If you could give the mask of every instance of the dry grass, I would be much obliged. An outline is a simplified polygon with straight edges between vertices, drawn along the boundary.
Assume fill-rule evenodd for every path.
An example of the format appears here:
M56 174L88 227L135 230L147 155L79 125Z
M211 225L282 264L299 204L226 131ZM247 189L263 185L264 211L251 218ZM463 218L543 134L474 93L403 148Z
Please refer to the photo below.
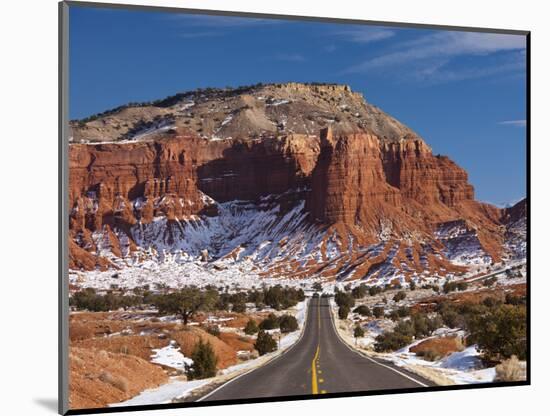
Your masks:
M525 367L514 354L510 359L504 361L496 366L496 374L495 381L505 381L503 382L526 380L526 374Z
M101 337L72 342L72 346L81 348L103 350L113 353L136 356L146 360L150 360L152 349L162 348L168 345L170 339L166 338L160 338L155 335L131 335L129 336Z
M442 358L451 353L462 350L464 348L461 340L457 337L442 337L440 338L433 338L425 340L410 348L410 351L428 360L433 361Z
M117 377L113 376L110 372L106 371L103 371L99 376L99 380L105 383L107 383L120 390L124 392L127 392L129 388L128 386L128 382L125 378L121 377Z
M235 333L223 332L219 334L220 339L228 345L237 351L254 351L254 340L250 338L241 336Z
M69 358L70 371L69 378L69 392L70 408L75 409L104 407L111 403L115 403L129 399L145 389L159 386L167 381L168 377L160 367L138 357L108 352L104 350L76 348L71 346Z
M218 359L218 368L222 369L237 363L237 359L236 350L220 339L197 327L189 327L176 332L172 332L171 336L179 345L181 350L185 356L190 356L199 340L202 338L204 342L210 342Z

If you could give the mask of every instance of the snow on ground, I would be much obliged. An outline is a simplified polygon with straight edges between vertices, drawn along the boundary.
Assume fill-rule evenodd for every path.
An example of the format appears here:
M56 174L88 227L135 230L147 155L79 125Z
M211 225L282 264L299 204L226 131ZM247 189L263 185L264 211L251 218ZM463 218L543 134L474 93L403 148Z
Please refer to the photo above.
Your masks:
M193 362L193 360L184 356L181 351L176 342L172 340L168 346L158 349L154 349L152 350L154 354L151 355L151 361L152 363L164 365L176 369L185 371L185 365L191 365Z
M126 401L109 405L110 407L131 406L171 403L175 399L182 399L189 395L192 391L205 385L212 381L211 379L188 381L181 381L176 376L167 383L156 388L145 390L138 395Z
M288 279L260 277L257 269L252 260L247 259L237 263L227 261L222 268L218 268L211 264L197 261L191 261L178 263L175 258L178 254L172 255L166 254L165 261L159 262L153 260L144 262L138 266L122 268L116 271L111 270L103 271L71 271L68 278L71 283L85 288L90 287L100 290L107 290L115 283L118 287L131 289L148 285L154 290L156 285L165 285L172 288L179 288L190 285L201 287L212 285L219 287L234 286L243 289L258 287L262 285L271 286L279 284L285 286L301 287L309 283L309 279ZM112 276L116 274L116 278Z
M391 361L395 364L402 367L420 366L433 369L452 381L457 384L464 384L487 383L493 381L496 373L494 367L484 368L478 352L475 345L466 348L462 351L453 353L442 359L433 362L422 359L415 354L409 351L411 347L424 340L419 340L400 350L394 353L379 354L380 356Z
M292 313L296 318L299 325L299 330L293 332L283 337L280 341L280 347L278 350L255 359L242 362L229 367L220 371L218 377L200 380L190 381L184 381L177 377L172 377L169 382L154 389L147 389L131 399L120 403L110 404L111 407L144 405L151 404L169 403L177 399L183 399L189 395L195 390L215 381L220 377L226 377L236 375L260 366L261 365L281 354L296 342L299 338L304 326L307 312L308 298L285 312ZM183 356L175 342L171 341L167 347L153 350L152 361L154 363L166 365L173 368L183 369L185 363L192 364L192 360Z
M280 349L286 349L298 341L304 326L306 317L307 307L308 301L307 299L299 303L292 309L294 309L293 313L298 322L299 330L290 333L283 337L280 341Z

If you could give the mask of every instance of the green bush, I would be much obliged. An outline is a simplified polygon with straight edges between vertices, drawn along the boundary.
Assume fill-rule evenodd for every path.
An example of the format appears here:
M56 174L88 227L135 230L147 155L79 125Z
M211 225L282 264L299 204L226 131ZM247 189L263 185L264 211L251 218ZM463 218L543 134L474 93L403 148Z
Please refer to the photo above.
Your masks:
M350 310L349 306L345 305L340 306L338 310L338 313L339 319L343 320L347 318L350 312Z
M246 304L243 302L239 302L237 303L233 303L231 310L236 313L245 313L246 311Z
M403 335L405 335L412 338L415 334L415 328L413 322L410 320L400 320L396 325L393 330L393 332Z
M254 345L256 350L258 351L259 355L263 355L277 350L277 343L270 334L262 330L258 334L256 342Z
M208 378L216 375L217 358L211 345L210 342L204 343L201 337L190 357L193 361L192 365L185 364L186 373L189 380Z
M412 337L401 333L390 331L392 332L386 332L377 336L375 340L374 348L376 352L385 352L394 351L400 349L404 347L412 342Z
M279 326L282 333L286 333L296 331L298 328L298 323L295 317L291 315L285 314L286 315L282 315L279 319Z
M377 318L379 318L383 317L385 312L383 307L381 306L375 306L372 311L374 316Z
M394 295L393 300L395 302L399 302L405 299L406 297L406 293L403 291L399 291Z
M467 289L469 285L465 282L455 282L447 280L444 284L443 287L443 292L447 294L448 293L454 291L463 291Z
M337 292L335 296L335 302L339 307L346 306L350 309L355 306L355 300L352 295L346 292Z
M255 320L250 319L247 323L244 329L245 334L250 335L252 335L258 332L259 330L259 328Z
M271 313L270 313L267 318L266 318L260 323L259 328L262 330L268 330L275 329L279 327L279 319L275 314Z
M505 297L505 302L506 304L515 305L525 305L526 303L526 297L524 296L518 296L508 293Z
M360 284L360 285L352 289L351 294L352 295L354 299L361 299L365 297L367 295L368 291L367 287L363 284Z
M104 295L98 295L93 288L87 288L73 294L69 300L69 304L79 310L86 310L94 312L102 312L116 310L120 308L126 309L130 307L137 306L143 304L144 300L143 296L135 295L117 295L111 292Z
M367 316L368 317L372 315L372 313L370 309L367 305L360 305L354 309L353 312L356 313L357 313L363 316Z
M384 290L379 286L371 286L368 291L370 296L374 296L381 293Z
M526 308L521 305L500 305L482 314L473 314L467 318L467 328L469 332L468 342L477 344L477 347L482 351L486 358L500 360L508 358L515 354L520 360L525 360L527 351L526 345L527 339L527 321Z
M392 310L387 317L393 321L396 321L400 319L398 312L396 310Z
M355 338L359 338L364 337L364 331L363 329L360 325L356 325L354 329L354 336Z
M199 311L207 311L213 309L218 302L219 295L216 289L201 289L193 286L189 286L183 288L176 292L162 295L158 295L154 297L153 303L157 308L160 314L174 314L180 316L183 320L184 325L187 325L189 320Z
M277 310L286 309L296 305L299 302L305 300L305 295L302 289L297 289L289 287L283 287L280 285L276 285L263 290L263 295L264 303L272 308Z

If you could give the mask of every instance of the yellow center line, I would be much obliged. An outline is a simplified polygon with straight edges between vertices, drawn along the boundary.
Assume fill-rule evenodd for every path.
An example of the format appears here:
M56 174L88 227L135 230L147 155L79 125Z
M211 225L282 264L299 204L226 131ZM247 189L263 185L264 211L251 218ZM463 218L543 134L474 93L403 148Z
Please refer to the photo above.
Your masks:
M316 367L315 364L319 354L319 346L318 344L315 355L312 361L312 394L318 394L317 373Z
M319 358L320 346L320 340L318 344L315 355L314 355L311 366L312 378L312 394L319 394L318 383L322 383L324 382L323 378L318 380L317 374L322 372L316 368L320 368ZM320 313L320 300L318 300L318 326L319 330L318 337L320 337L321 322ZM327 393L323 389L322 393Z

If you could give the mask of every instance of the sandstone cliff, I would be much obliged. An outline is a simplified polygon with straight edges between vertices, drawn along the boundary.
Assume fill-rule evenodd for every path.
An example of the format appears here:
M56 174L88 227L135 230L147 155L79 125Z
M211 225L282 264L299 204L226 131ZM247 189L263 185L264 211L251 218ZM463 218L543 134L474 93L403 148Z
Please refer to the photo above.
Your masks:
M264 275L295 277L317 276L344 279L388 279L464 272L469 262L493 262L510 255L506 225L511 217L522 217L523 213L508 213L490 205L477 202L466 172L445 156L436 156L420 137L343 86L282 84L229 91L221 90L180 95L152 105L124 108L87 121L73 123L74 144L70 146L70 199L71 267L77 269L125 267L151 255L159 259L167 252L180 253L178 259L197 258L207 249L210 259L251 259ZM131 123L147 126L141 131L116 128ZM194 117L184 116L193 107L202 120L200 130ZM147 117L157 118L153 127Z

